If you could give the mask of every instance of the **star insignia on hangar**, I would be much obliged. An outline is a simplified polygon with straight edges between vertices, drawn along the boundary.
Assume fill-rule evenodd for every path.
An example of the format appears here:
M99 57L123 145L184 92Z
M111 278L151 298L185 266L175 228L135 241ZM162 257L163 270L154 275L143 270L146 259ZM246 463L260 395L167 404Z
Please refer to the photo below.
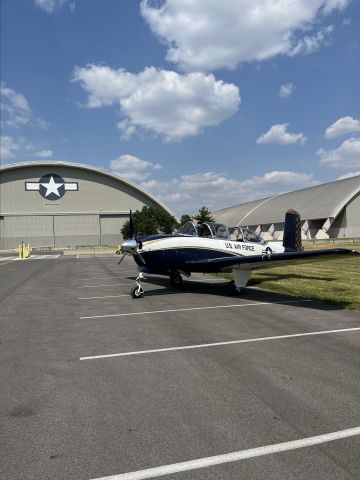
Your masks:
M48 183L40 183L40 185L46 188L45 198L49 196L49 195L53 193L58 197L60 198L59 188L63 186L64 185L63 181L62 183L56 183L52 174Z
M25 182L25 191L38 191L42 197L48 200L57 200L64 196L66 191L78 191L78 182L65 182L63 178L56 174L51 173L42 176L38 182Z

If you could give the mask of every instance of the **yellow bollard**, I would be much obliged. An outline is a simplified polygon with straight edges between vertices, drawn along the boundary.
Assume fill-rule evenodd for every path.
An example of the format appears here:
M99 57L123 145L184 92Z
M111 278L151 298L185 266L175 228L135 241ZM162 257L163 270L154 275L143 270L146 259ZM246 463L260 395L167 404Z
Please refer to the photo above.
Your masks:
M19 258L22 258L22 253L21 244L18 245Z
M28 257L32 256L31 255L31 250L29 242L28 244Z

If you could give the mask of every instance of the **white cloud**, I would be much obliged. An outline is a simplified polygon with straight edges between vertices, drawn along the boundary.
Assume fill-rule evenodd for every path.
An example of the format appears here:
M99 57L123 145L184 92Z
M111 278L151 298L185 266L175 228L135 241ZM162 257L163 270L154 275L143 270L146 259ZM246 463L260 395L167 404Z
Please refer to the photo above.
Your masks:
M316 184L311 174L307 174L288 171L275 171L266 173L261 176L255 176L242 181L231 178L225 173L209 171L190 175L183 175L179 178L174 178L168 181L151 180L142 182L142 186L167 204L179 214L188 213L192 214L194 209L204 205L213 210L230 204L234 204L273 195L298 188L302 188Z
M53 155L53 151L51 149L49 150L42 150L37 152L31 155L34 156L42 158L47 158L52 156Z
M3 82L0 87L0 96L1 100L0 105L0 109L4 118L2 122L1 126L16 127L16 128L25 126L31 122L31 126L35 126L44 129L48 128L50 124L39 117L34 116L27 98L22 94L6 86Z
M337 180L345 179L350 178L356 176L360 176L360 171L356 171L354 172L349 172L345 174L344 174L337 178Z
M339 119L327 128L325 132L325 138L331 139L334 138L351 133L360 132L360 120L352 118L351 116L347 116Z
M306 35L299 39L293 47L288 53L289 56L294 56L300 54L308 55L318 50L323 45L328 46L330 43L330 36L334 29L332 25L329 25L316 33L315 35Z
M31 109L28 101L23 94L19 93L3 84L0 87L0 91L1 103L0 105L1 111L5 113L6 120L4 122L6 126L16 127L25 125L29 122L32 115Z
M344 141L338 148L331 150L325 150L322 148L317 151L317 155L320 159L321 163L337 168L353 168L360 167L360 138L351 138Z
M316 50L326 41L333 28L332 26L321 26L327 16L336 10L344 10L351 0L277 0L270 1L258 0L226 0L226 8L223 2L212 0L164 0L159 2L151 0L141 0L141 13L153 32L168 46L167 59L177 64L185 71L208 71L223 67L233 69L240 63L266 60L278 55L288 55L307 54Z
M137 182L142 181L148 178L151 174L153 170L159 170L162 168L160 164L156 163L156 164L141 159L135 156L129 155L122 155L115 159L110 162L110 170L118 175L128 179L128 180Z
M69 0L35 0L35 5L44 10L48 13L50 14L54 12L55 10L59 8Z
M276 124L271 127L268 132L261 135L255 142L259 144L272 143L283 145L287 145L299 143L304 144L308 138L302 133L290 133L286 131L289 124L285 123L286 124Z
M180 140L186 137L198 135L204 127L217 125L237 111L240 103L239 90L237 86L216 80L212 74L192 73L185 76L172 71L160 70L150 67L136 75L121 69L116 70L109 67L90 64L83 68L75 67L73 80L79 82L84 89L89 94L87 106L91 108L118 105L125 119L117 125L122 130L124 138L128 137L140 128L162 135L166 141L173 141Z
M16 155L14 153L19 147L15 142L13 138L9 136L1 136L0 139L0 159L5 159L12 158Z
M290 82L291 83L284 84L280 86L279 94L278 94L280 98L289 98L292 94L294 92L295 86Z

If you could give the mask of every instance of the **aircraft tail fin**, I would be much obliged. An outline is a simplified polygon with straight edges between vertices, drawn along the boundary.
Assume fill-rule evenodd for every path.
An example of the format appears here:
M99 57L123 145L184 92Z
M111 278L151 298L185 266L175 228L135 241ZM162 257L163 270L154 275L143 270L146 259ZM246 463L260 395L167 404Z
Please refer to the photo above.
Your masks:
M285 251L302 251L303 249L302 245L300 216L299 213L292 209L288 209L286 213L285 218L285 222L283 240L283 246L285 247Z

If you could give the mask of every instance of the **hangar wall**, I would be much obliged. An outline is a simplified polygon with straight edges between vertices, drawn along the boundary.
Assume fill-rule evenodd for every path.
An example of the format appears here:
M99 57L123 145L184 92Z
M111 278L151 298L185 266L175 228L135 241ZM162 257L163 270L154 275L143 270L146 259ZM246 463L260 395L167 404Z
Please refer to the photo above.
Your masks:
M173 215L169 209L151 196L140 187L106 171L85 165L73 164L66 162L29 162L22 164L7 165L0 168L0 248L14 248L23 241L35 247L46 246L74 246L117 245L122 239L120 232L121 228L128 218L130 208L134 211L140 209L145 205L160 205Z
M285 213L288 208L294 209L300 213L302 226L302 239L356 238L360 237L360 175L294 191L256 200L241 204L223 208L212 213L216 221L232 226L240 225L250 227L266 240L282 240L283 234Z

